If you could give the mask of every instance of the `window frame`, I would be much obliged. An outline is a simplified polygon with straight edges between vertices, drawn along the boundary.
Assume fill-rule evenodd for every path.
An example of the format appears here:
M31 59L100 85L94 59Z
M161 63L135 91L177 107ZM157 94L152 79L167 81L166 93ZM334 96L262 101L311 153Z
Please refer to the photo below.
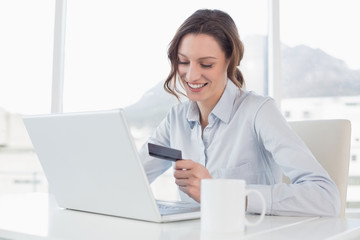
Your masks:
M279 5L279 0L268 0L268 32L267 57L265 66L266 72L265 83L265 93L275 99L276 103L280 106L281 100L281 61L280 54L281 49L280 38ZM66 17L67 5L67 0L56 0L55 9L54 43L52 91L51 98L51 113L59 113L63 112L63 96L64 76L65 54Z

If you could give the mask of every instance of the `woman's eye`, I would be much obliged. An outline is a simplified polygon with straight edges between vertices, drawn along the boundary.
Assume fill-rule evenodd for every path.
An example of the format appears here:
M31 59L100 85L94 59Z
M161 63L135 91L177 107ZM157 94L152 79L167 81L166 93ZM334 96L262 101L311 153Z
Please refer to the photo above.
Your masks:
M190 64L188 63L190 62L183 61L179 61L178 63L182 65Z
M200 65L204 68L211 68L213 64L202 64Z

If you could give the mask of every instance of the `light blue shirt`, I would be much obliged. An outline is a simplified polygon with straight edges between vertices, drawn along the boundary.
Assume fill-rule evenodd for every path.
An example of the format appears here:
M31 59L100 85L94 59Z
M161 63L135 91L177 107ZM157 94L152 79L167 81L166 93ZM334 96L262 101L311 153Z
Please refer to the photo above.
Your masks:
M229 80L222 96L209 116L207 127L202 131L199 119L199 110L195 102L187 101L174 106L152 135L148 141L154 143L182 150L183 159L190 159L205 166L213 178L223 178L242 179L246 180L248 188L259 190L264 196L267 207L267 214L300 216L304 215L337 216L340 210L340 199L338 189L327 173L318 162L308 148L289 126L271 98L260 96L242 89L241 91ZM150 182L172 166L171 162L152 158L148 154L147 143L139 150L142 161ZM261 205L257 197L249 195L247 211L257 213L261 212ZM291 184L282 183L282 173L290 178ZM192 199L180 191L181 198L186 201L191 201Z

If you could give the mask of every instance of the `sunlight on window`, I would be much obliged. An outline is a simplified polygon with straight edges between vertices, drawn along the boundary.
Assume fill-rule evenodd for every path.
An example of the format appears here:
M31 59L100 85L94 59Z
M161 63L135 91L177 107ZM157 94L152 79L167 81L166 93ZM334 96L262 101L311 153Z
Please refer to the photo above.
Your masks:
M357 140L360 136L360 93L360 48L358 44L360 40L360 34L357 30L357 24L360 20L360 16L357 10L360 6L360 2L351 0L347 1L334 0L330 1L321 0L315 1L304 0L292 1L281 0L280 8L282 52L283 90L282 110L287 119L292 120L317 119L334 119L339 118L350 119L352 126L352 141L348 193L347 199L349 207L360 207L360 164L359 160L360 152L360 145Z

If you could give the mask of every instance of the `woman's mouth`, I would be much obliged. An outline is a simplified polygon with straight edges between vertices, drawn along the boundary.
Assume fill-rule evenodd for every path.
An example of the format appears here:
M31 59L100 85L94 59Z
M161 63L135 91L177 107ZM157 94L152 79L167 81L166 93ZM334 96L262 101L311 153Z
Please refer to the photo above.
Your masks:
M207 85L207 83L195 84L187 82L187 84L191 89L195 90L199 90L205 86Z

